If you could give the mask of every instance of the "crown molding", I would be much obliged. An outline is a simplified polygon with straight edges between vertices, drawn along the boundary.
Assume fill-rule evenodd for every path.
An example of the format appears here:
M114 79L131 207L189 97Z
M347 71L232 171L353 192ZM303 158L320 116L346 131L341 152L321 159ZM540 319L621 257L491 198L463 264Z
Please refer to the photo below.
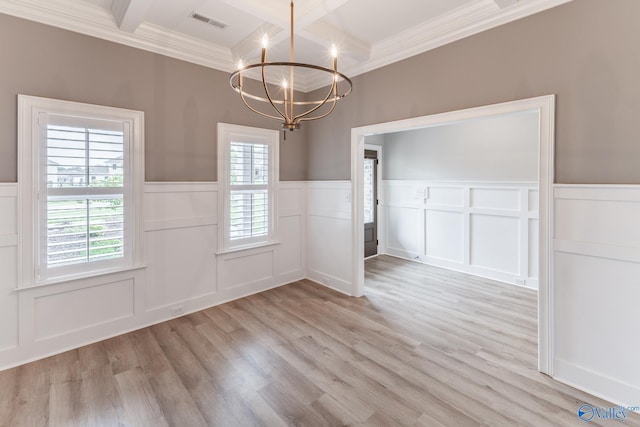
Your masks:
M6 14L156 53L222 71L231 72L235 67L231 49L163 28L146 22L141 24L134 33L128 33L119 29L114 17L109 11L86 2L75 0L0 0L0 13ZM354 67L345 67L341 72L353 77L487 30L563 4L574 0L537 0L519 1L516 5L502 9L492 0L477 0L469 5L437 19L416 26L372 46L369 59ZM300 76L299 82L304 82L299 89L306 92L323 87L326 82L307 76ZM332 0L338 6L343 0Z
M572 1L574 0L540 0L520 1L517 5L501 10L493 0L479 0L471 4L439 18L408 29L394 36L372 46L370 59L357 66L342 70L344 74L354 77L376 69L408 58L496 27L543 11ZM322 87L322 82L308 81L308 90L314 90ZM399 50L399 45L404 48Z
M167 56L218 70L229 72L233 69L233 60L229 49L192 37L179 33L173 32L162 27L147 23L142 23L134 33L128 33L119 29L115 20L109 11L78 0L0 0L0 13L6 14L94 37Z

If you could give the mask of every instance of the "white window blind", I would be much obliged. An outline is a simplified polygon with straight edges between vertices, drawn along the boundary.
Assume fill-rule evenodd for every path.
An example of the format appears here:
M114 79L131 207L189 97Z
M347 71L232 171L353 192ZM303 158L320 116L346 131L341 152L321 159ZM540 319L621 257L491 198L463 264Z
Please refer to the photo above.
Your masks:
M124 150L124 132L116 130L46 124L46 177L47 181L46 216L46 263L49 268L53 267L113 258L122 258L124 254L124 202L123 198L124 178L123 168Z
M219 215L225 227L220 235L219 246L222 251L232 251L275 243L277 238L277 220L278 149L279 135L277 131L223 123L218 123L218 167L221 190L219 194Z
M128 264L128 235L126 226L128 209L128 141L127 122L104 120L42 113L39 121L41 129L40 195L38 201L40 215L39 278L43 279L72 273L85 268L87 264L100 268Z
M26 287L77 280L141 267L143 258L142 198L144 175L144 112L132 110L23 95L18 95L18 146L19 150L18 187L21 213L18 267L20 287Z
M229 198L230 240L261 238L268 235L269 228L269 148L267 144L235 142L231 142L230 147L229 172L230 194Z

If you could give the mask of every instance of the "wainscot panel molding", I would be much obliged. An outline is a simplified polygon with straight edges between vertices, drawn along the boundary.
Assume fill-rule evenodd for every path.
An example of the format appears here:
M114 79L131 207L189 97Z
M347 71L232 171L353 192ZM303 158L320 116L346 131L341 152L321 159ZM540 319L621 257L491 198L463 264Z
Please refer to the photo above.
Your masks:
M183 183L145 183L145 219L144 223L145 231L213 225L217 224L217 197L217 187L217 183Z
M556 326L555 343L554 378L573 386L621 405L635 405L640 395L640 373L637 356L640 352L640 346L637 341L640 312L637 307L640 300L640 228L637 223L640 216L640 185L555 185L554 189L555 207L554 244L554 314Z
M145 211L145 237L147 272L146 313L156 322L276 287L306 277L305 266L304 216L306 204L306 182L280 182L279 189L281 202L285 209L279 212L278 225L279 240L277 244L225 253L217 247L221 224L217 216L218 208L218 183L160 183L146 184L145 209L153 209L153 213ZM296 253L296 257L286 258L290 253Z
M217 248L217 183L189 183L145 183L145 262L147 266L147 285L145 289L145 310L151 318L175 317L186 312L194 311L208 299L211 305L215 304L217 260L215 255Z
M436 182L405 180L384 180L381 185L379 214L380 240L379 252L424 263L464 272L513 284L534 288L538 287L538 189L536 183L446 182Z
M279 239L277 244L218 255L217 183L154 183L144 184L144 267L140 268L43 286L36 286L17 290L17 245L18 241L17 184L0 184L0 311L3 316L0 325L0 370L58 353L235 299L295 281L306 277L307 182L286 182L279 185L282 208L278 220Z
M17 348L18 344L18 304L17 295L14 291L17 285L18 226L17 203L18 188L16 183L0 183L0 313L2 313L2 320L0 324L0 354L5 351Z
M308 244L307 248L308 278L343 293L350 295L352 286L350 277L352 261L351 248L351 181L314 181L308 183L308 223L307 234Z

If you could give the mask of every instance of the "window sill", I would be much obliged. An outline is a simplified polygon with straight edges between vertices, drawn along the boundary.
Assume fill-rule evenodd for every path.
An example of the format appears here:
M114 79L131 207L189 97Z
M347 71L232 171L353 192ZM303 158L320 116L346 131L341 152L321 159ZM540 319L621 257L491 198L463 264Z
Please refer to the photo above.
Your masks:
M240 252L250 250L263 248L267 247L280 245L280 241L275 240L271 241L262 243L252 244L234 247L225 249L221 251L216 252L217 257L218 256Z
M80 280L91 279L103 276L137 270L146 268L146 265L139 264L139 265L109 269L101 270L93 272L77 274L54 278L44 281L36 282L32 284L14 288L13 291L17 292L36 289L53 285L58 285Z

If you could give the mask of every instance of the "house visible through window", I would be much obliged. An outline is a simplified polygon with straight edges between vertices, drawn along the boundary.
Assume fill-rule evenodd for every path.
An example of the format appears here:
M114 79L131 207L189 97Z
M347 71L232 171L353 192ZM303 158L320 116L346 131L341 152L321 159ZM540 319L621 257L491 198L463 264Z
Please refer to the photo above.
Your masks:
M277 182L277 153L278 133L275 131L223 124L219 124L219 158L222 162L219 167L222 174L221 181L224 189L222 203L225 221L224 248L230 248L267 243L275 239L275 190Z
M67 116L46 115L46 137L43 141L47 161L46 172L46 200L40 198L41 210L47 214L40 231L42 236L46 236L46 268L113 259L125 258L125 203L124 196L128 178L123 171L112 171L109 167L116 159L122 161L127 150L123 123L91 120L89 126L70 125ZM78 122L75 117L71 121Z

